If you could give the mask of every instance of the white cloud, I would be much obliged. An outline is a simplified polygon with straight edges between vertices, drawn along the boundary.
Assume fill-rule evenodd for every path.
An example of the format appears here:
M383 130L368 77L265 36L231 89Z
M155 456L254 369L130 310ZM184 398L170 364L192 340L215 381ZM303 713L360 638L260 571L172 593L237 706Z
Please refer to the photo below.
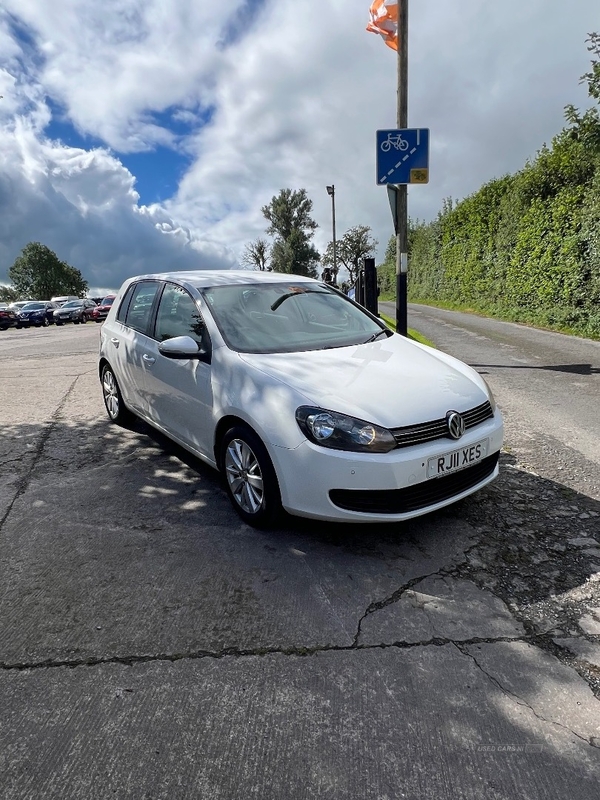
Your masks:
M53 0L3 0L7 13L0 15L0 249L0 276L28 240L40 240L83 271L94 285L109 287L129 274L178 265L231 265L248 241L264 234L266 223L259 209L284 187L306 189L314 204L314 217L320 226L314 241L323 250L331 235L331 203L324 186L335 183L337 235L356 224L371 225L382 255L393 228L385 190L375 184L375 129L396 127L396 58L378 37L366 32L368 2L348 4L345 0L282 0L264 3L233 47L224 40L228 12L241 26L249 7L239 2L225 8L190 0ZM411 3L409 43L409 125L431 128L430 184L409 188L409 215L431 220L445 197L462 198L492 178L517 170L563 127L563 106L588 104L578 77L590 67L584 39L597 28L597 0L583 0L571 5L551 0L510 0L498 5L480 0ZM192 161L173 198L147 208L139 203L133 177L119 160L117 154L151 149L158 144L180 148ZM105 144L104 148L80 150L48 141L43 130L57 104L73 127ZM15 35L15 22L26 29L29 39ZM211 122L203 128L198 122L207 113Z

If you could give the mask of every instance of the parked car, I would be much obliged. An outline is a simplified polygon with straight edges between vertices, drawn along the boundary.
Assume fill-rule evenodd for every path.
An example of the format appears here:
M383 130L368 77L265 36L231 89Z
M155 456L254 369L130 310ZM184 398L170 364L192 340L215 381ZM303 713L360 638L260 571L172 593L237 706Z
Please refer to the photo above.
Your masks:
M50 301L32 301L24 305L21 309L18 315L19 318L17 328L33 326L40 327L46 327L54 322L53 311L58 308L58 304Z
M274 524L282 507L292 514L318 519L352 522L398 521L439 509L480 489L496 477L503 436L503 418L484 379L473 368L446 354L391 332L381 321L328 284L300 276L250 271L199 271L140 276L124 282L101 330L99 373L104 401L110 420L122 424L134 413L221 472L232 504L243 520L259 528Z
M97 322L103 322L106 318L115 298L115 295L108 295L102 299L100 303L93 311L93 319Z
M85 299L69 300L53 312L54 322L58 326L68 322L73 322L74 324L85 323L93 318L93 309L97 307L93 301Z
M25 300L21 301L17 301L10 303L9 308L13 310L17 315L20 311L26 304L30 302L35 302L32 300Z
M67 302L82 299L75 296L56 296L51 298L51 301L56 303L60 306L64 305Z
M7 304L3 304L3 307L0 307L0 330L6 330L10 327L16 327L18 324L18 318L17 314L14 309L10 308Z

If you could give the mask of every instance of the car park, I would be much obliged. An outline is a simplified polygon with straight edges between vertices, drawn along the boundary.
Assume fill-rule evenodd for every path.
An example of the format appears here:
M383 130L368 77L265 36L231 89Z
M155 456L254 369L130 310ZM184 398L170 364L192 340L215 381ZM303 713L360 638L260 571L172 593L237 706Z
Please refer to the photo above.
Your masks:
M72 321L74 324L85 323L89 320L93 319L93 310L97 307L93 301L85 299L79 299L66 302L54 311L53 314L55 324L59 326Z
M58 308L58 304L50 301L33 301L23 305L18 315L17 328L34 326L37 327L47 327L54 322L53 312Z
M102 299L95 309L93 309L93 318L97 323L103 322L106 318L115 298L115 295L108 295Z

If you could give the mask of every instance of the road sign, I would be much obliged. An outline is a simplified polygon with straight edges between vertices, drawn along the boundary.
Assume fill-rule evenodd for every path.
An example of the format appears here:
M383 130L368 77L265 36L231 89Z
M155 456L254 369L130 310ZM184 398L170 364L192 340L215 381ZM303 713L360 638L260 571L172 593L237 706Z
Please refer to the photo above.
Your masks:
M429 129L402 129L400 130L377 130L376 137L377 185L396 184L428 184L429 172Z

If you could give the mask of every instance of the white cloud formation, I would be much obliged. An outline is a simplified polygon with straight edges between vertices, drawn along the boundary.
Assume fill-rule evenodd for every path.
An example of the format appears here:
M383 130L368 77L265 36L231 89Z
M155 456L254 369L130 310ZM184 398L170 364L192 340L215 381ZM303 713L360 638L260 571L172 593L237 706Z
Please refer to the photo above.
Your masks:
M345 0L251 0L220 7L192 0L42 0L4 0L0 16L0 194L0 280L26 241L42 241L83 272L93 286L114 287L127 275L177 266L231 266L247 242L264 233L266 224L260 210L281 188L305 188L314 203L313 216L320 226L314 241L322 251L331 237L331 203L324 186L335 183L338 237L353 224L371 225L382 255L393 228L385 190L375 183L375 130L396 127L396 55L376 36L365 31L369 2L348 4ZM413 218L432 219L445 197L462 198L490 179L518 169L561 129L565 104L587 105L585 89L577 83L590 64L584 38L597 28L597 0L582 0L570 5L553 0L507 0L502 4L470 0L410 4L409 61L409 125L431 128L430 184L409 189L409 213ZM160 204L142 206L135 188L135 177L119 161L119 154L150 150L158 145L176 148L191 158L174 196ZM74 128L104 145L83 150L48 140L45 129L57 107Z

